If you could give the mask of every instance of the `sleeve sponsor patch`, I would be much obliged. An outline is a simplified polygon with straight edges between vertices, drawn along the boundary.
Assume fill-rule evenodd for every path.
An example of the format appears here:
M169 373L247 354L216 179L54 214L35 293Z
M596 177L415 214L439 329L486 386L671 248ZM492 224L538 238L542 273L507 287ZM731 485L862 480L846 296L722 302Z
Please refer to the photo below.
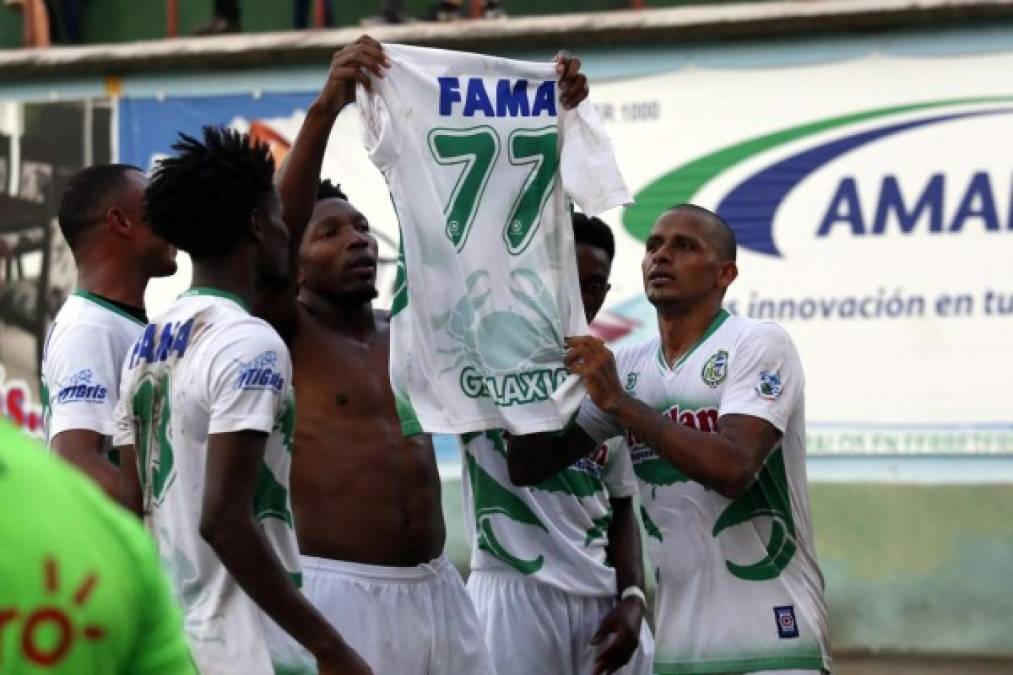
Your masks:
M238 374L235 385L235 389L252 390L269 390L279 394L283 391L285 383L285 376L279 369L279 356L274 350L263 353L248 362L238 361Z
M72 375L59 383L58 391L52 399L52 405L61 405L71 403L91 403L95 404L104 403L108 397L108 387L96 379L93 369L85 368Z
M783 388L779 371L761 371L756 388L757 394L762 398L768 400L774 400L778 398L782 392Z

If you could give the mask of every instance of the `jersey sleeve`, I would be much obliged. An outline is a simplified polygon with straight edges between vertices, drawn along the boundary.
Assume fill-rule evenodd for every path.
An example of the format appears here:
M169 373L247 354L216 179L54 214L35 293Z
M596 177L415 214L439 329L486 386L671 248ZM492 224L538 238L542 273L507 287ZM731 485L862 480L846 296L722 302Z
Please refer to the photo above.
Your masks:
M286 393L291 381L291 363L288 351L280 337L270 327L257 325L246 329L242 335L222 335L232 341L218 345L209 345L210 369L208 400L210 413L208 434L249 430L270 433L284 404Z
M586 100L574 109L563 111L560 122L561 138L560 173L564 190L581 208L587 215L592 216L621 205L632 203L632 199L618 168L611 141L593 105Z
M597 445L609 439L622 433L621 428L604 412L587 396L582 402L577 414L576 423Z
M638 484L627 445L623 438L614 438L606 442L608 450L604 479L610 498L619 498L630 497L638 492Z
M396 56L390 54L391 66L385 78L372 78L373 90L369 91L360 83L356 85L356 98L363 121L363 142L371 160L382 171L386 171L400 157L402 146L398 125L392 121L390 105L394 95L389 81L393 78L403 77L404 66Z
M46 356L45 378L48 391L50 414L48 437L50 441L60 432L77 429L94 431L105 436L114 436L114 413L119 394L118 385L122 361L117 355L117 339L107 328L99 324L82 322L69 326L62 334L58 344L51 344Z
M719 408L719 415L740 414L757 417L767 421L783 433L791 416L797 405L802 399L804 390L804 376L799 355L790 338L784 330L775 324L762 323L742 337L729 364L728 380L723 391Z
M134 444L135 438L134 432L131 390L133 382L129 372L129 357L124 362L122 371L120 388L117 403L114 410L112 442L114 447L122 447Z

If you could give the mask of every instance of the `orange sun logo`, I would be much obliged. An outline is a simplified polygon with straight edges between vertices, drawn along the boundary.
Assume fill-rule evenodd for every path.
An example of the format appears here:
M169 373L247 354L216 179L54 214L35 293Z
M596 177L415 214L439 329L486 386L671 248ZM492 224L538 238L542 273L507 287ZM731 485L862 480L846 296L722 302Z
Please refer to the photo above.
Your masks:
M15 629L20 628L20 648L25 659L35 665L46 668L58 665L70 652L76 640L98 641L107 635L103 626L92 624L76 627L72 620L69 612L86 604L99 582L97 573L89 572L74 591L66 608L51 603L34 609L13 607L0 608L0 637L7 628ZM57 596L60 590L59 563L51 556L42 561L43 586L47 596Z

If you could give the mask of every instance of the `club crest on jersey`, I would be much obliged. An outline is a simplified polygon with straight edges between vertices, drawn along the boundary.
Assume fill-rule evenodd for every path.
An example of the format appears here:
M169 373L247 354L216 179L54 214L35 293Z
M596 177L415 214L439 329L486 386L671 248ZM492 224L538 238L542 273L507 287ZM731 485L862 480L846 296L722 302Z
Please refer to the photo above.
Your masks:
M762 398L769 400L774 400L779 397L782 391L783 387L780 376L779 371L760 371L760 379L756 387L757 394Z
M277 393L281 392L284 386L285 379L277 369L279 358L275 351L266 351L249 362L239 361L239 375L235 385L235 389L254 390L271 390Z
M544 115L552 117L557 115L555 82L550 80L541 82L529 92L529 81L525 79L512 80L499 78L494 85L478 77L463 78L455 77L438 77L438 83L440 88L439 115L445 117L457 114L467 117L538 117Z
M639 372L635 371L628 374L625 386L625 390L631 393L635 391L636 389L638 377L638 373Z
M108 388L95 380L94 372L87 368L79 371L62 382L54 402L57 405L74 402L101 403L106 400L108 393Z
M773 607L778 633L780 639L800 637L793 606L787 606Z
M724 381L727 375L728 352L724 350L719 350L708 359L703 368L701 373L702 379L709 387L715 388Z

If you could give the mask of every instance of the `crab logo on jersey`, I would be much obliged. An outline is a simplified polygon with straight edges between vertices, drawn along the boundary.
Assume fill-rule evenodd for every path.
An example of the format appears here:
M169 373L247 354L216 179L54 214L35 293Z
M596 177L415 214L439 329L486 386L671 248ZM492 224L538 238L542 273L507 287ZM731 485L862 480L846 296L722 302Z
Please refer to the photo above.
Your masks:
M95 380L94 372L87 368L79 371L60 384L60 388L54 403L58 405L72 402L101 403L106 400L108 393L108 388Z
M487 270L479 270L468 277L465 295L446 313L433 320L434 329L443 331L451 348L437 348L437 354L447 361L454 359L441 370L441 374L460 369L459 382L462 392L470 398L490 398L499 406L521 405L547 400L568 375L566 368L535 368L535 364L548 364L562 359L562 338L555 325L560 313L550 291L533 270L523 268L510 271L510 284L507 290L514 300L509 306L489 310L485 307L494 298L492 277Z
M769 400L773 400L779 397L782 391L783 387L780 376L779 371L760 371L760 379L756 387L757 394L762 398Z
M284 386L285 379L277 368L279 358L276 351L266 351L249 362L238 361L239 365L239 375L235 385L235 389L254 390L270 390L280 394Z
M724 350L719 350L708 359L703 368L701 374L703 380L710 388L715 388L724 381L727 375L728 352Z

